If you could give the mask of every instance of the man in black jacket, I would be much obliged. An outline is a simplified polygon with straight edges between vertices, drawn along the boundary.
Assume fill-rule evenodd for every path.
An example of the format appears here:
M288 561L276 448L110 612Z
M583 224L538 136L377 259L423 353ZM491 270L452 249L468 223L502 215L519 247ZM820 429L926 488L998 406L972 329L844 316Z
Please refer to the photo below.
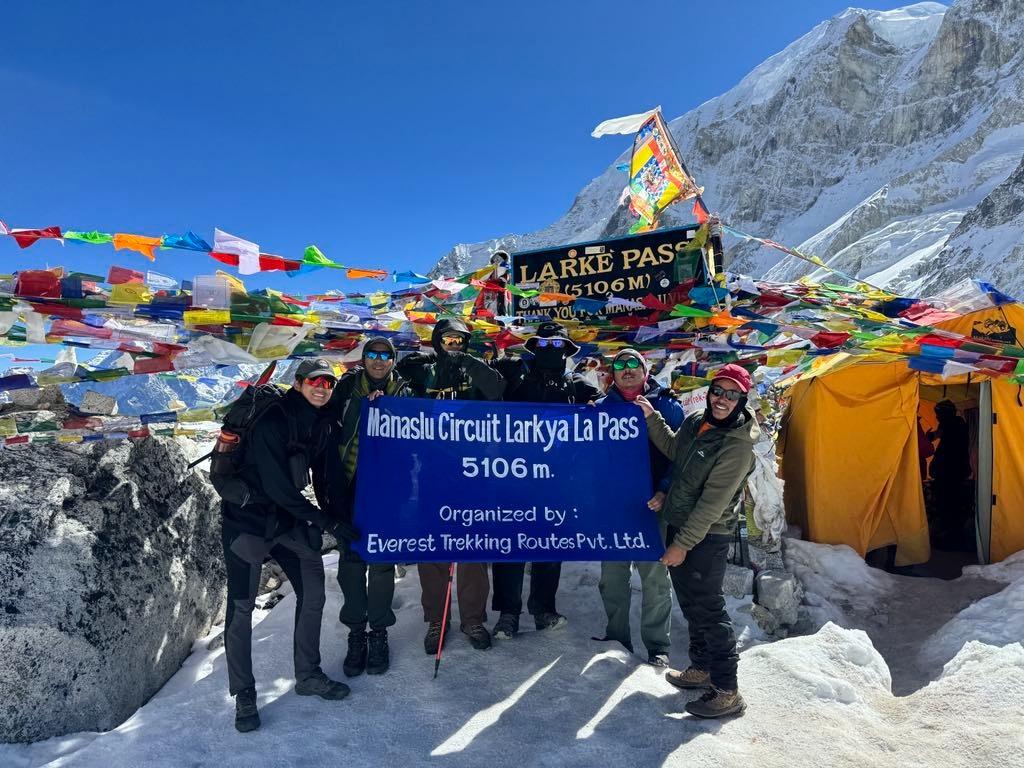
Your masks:
M331 423L322 407L330 400L337 377L328 361L311 359L298 366L295 382L280 403L254 424L246 439L245 453L239 475L253 491L252 500L242 506L222 501L223 522L222 533L227 576L228 600L224 635L230 694L236 698L236 728L243 733L260 727L251 657L251 616L258 590L262 563L268 556L276 560L288 577L296 596L296 615L293 641L296 693L337 700L349 695L349 687L326 676L320 666L320 627L325 600L324 569L320 551L322 529L352 538L357 535L349 526L338 526L332 517L301 494L312 474L315 493L325 508L326 486L322 461Z
M433 399L483 400L500 400L504 390L504 381L499 373L467 352L471 335L465 323L458 318L439 320L432 332L433 354L414 353L405 357L398 365L398 372L408 382L415 396ZM457 590L462 630L476 649L485 650L491 648L491 638L484 624L486 617L486 602L489 586L486 563L459 563L457 569ZM418 568L421 583L424 620L429 624L423 643L427 654L435 654L441 641L442 626L448 582L449 563L419 563Z
M579 346L569 339L563 327L558 322L543 322L538 327L536 334L528 339L523 346L534 356L528 361L518 358L503 359L493 363L506 380L505 400L517 402L585 404L599 398L601 393L578 375L566 373L566 361L579 351ZM518 633L522 602L525 562L497 562L492 564L493 591L492 610L499 612L499 618L493 629L494 639L510 639ZM530 590L527 606L538 630L556 629L566 626L567 618L556 611L555 600L560 578L561 562L534 562L531 566Z

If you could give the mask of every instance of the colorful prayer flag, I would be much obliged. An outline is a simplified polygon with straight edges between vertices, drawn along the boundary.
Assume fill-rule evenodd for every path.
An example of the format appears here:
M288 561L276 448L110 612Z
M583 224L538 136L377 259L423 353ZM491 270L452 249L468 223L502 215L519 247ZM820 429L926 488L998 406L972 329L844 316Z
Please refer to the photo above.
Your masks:
M671 137L659 110L644 121L635 137L630 165L630 180L628 186L630 197L629 209L640 219L641 226L649 227L655 224L659 215L667 206L680 199L687 199L698 195L702 192L684 170L673 145Z

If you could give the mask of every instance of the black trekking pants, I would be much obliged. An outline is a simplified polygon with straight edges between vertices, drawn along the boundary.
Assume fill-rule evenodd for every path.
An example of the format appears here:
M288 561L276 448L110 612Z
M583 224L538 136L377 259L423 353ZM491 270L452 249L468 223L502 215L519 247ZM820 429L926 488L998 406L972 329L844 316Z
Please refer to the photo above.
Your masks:
M518 615L522 612L522 595L525 567L525 563L508 562L492 563L492 610L502 613ZM535 616L544 613L556 613L555 600L560 578L561 562L534 562L531 566L530 590L527 605L529 613Z
M738 654L731 620L726 610L723 586L728 550L732 537L728 535L710 534L688 552L682 565L668 568L678 602L688 625L690 663L695 667L709 672L712 684L719 689L732 691L737 689ZM677 530L669 527L668 542L672 541Z
M368 625L371 630L385 629L396 624L396 616L392 607L395 588L395 567L391 564L367 564L343 542L339 547L339 558L337 580L345 599L338 619L352 631L364 631Z
M321 554L297 536L304 536L304 530L298 526L293 532L269 542L251 534L237 532L224 525L222 535L226 567L228 597L225 628L225 653L227 662L230 694L234 696L255 684L252 667L252 615L258 590L263 559L267 554L279 564L291 583L296 597L296 607L293 643L295 679L301 681L320 671L321 660L319 646L321 622L325 599L325 575Z

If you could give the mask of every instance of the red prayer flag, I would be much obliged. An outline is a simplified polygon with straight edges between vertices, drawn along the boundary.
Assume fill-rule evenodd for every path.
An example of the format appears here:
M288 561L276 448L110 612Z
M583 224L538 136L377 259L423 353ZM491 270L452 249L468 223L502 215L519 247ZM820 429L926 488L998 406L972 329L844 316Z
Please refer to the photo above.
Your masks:
M838 348L850 338L850 334L843 332L828 332L822 331L811 337L810 340L817 348L828 349Z
M19 247L23 248L27 248L32 245L40 239L62 239L62 234L60 228L56 226L53 226L41 229L17 229L9 230L9 234L18 242Z

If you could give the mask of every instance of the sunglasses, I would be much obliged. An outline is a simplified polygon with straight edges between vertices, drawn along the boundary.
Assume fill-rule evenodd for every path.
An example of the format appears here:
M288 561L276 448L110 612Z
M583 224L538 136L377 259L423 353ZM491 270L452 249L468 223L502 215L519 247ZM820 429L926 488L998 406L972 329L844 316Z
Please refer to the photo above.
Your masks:
M449 336L442 336L442 344L449 346L461 346L465 343L465 339L461 336L457 335L453 335Z
M308 378L304 381L310 386L314 388L333 390L337 382L334 378L323 376L316 376L318 377Z
M614 370L619 371L626 369L636 369L641 366L641 362L638 358L630 356L625 359L618 359L613 362L612 366Z
M728 390L718 385L712 384L709 389L710 395L716 397L723 397L734 402L744 397L744 393L738 390Z
M554 338L549 339L545 338L538 338L536 341L536 347L543 348L549 347L557 349L563 348L565 345L564 339Z
M365 357L370 360L381 360L385 361L392 360L394 356L392 352L387 350L379 351L381 350L370 350L365 352Z

